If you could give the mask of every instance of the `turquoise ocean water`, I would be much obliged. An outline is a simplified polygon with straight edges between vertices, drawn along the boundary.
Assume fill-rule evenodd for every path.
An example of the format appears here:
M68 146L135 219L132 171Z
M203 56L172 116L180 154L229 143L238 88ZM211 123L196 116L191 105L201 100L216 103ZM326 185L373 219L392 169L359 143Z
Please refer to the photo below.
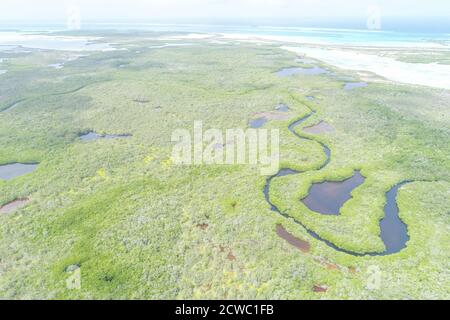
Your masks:
M167 32L207 33L222 34L235 34L257 36L286 37L291 37L297 39L297 42L346 45L369 46L431 46L436 45L450 48L450 33L441 32L393 31L375 31L360 29L307 28L297 27L252 26L216 25L174 24L119 23L84 23L81 30L127 30L146 31ZM5 31L32 32L46 32L63 31L65 28L63 24L10 25L0 24L0 34Z

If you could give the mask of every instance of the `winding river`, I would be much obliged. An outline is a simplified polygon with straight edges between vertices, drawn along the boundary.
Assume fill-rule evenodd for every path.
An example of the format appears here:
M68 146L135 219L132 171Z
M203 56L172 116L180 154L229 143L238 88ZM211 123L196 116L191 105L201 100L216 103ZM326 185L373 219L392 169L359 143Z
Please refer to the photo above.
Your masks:
M76 93L80 91L89 86L99 83L110 81L111 80L106 80L102 81L97 81L77 87L77 88L62 92L59 92L42 95L34 97L24 98L22 98L13 102L8 105L7 105L2 109L0 109L0 112L5 113L13 109L20 104L24 102L27 102L37 98L49 97L60 96Z
M339 247L327 240L323 238L318 234L312 230L308 229L303 223L295 219L286 213L281 211L270 199L270 193L271 183L275 178L291 175L301 174L302 172L287 168L283 168L275 175L268 178L265 185L264 190L265 199L270 206L271 210L286 218L292 219L298 225L305 229L309 235L325 244L334 250L354 256L383 256L397 253L406 248L406 244L409 240L407 226L401 220L399 216L399 209L397 203L397 197L399 189L405 185L415 181L404 181L396 185L386 193L387 201L384 209L385 213L385 217L380 221L381 237L385 245L385 251L380 253L374 252L360 253L347 250ZM312 110L308 115L290 124L288 128L290 132L300 139L315 141L321 145L326 155L326 160L316 171L322 170L330 163L331 157L331 150L323 143L314 139L302 136L294 130L295 128L303 123L316 113Z

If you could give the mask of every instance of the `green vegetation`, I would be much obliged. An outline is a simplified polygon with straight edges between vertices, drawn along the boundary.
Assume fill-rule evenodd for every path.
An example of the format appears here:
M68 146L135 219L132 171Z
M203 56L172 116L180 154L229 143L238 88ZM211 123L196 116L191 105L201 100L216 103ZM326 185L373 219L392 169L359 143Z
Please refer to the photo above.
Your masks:
M450 63L450 57L447 52L438 52L440 53L425 54L421 53L403 54L398 55L397 60L404 62L413 63L435 63L443 65L449 65Z
M203 40L191 41L189 46L150 48L167 42L150 39L158 35L149 33L121 34L105 33L106 40L128 50L94 52L65 63L62 69L48 67L75 53L33 50L30 54L0 54L7 72L0 77L0 164L40 162L36 171L7 182L0 180L0 205L25 197L30 198L30 204L12 213L0 216L0 298L161 299L165 298L358 299L449 298L450 262L450 131L449 92L430 88L370 83L367 88L343 91L344 79L360 80L354 74L338 70L329 75L278 77L273 73L285 67L298 66L293 55L274 46L239 43L216 44ZM274 179L271 192L272 200L287 213L324 238L345 249L360 252L384 251L379 228L388 189L400 181L416 180L399 191L400 218L408 225L410 240L406 249L395 255L374 257L357 257L336 251L311 237L302 227L272 212L262 193L267 177L260 176L258 168L244 165L226 166L176 166L171 159L171 132L178 128L192 129L195 120L202 120L205 128L246 128L254 113L274 110L279 103L287 103L292 119L287 121L270 120L264 127L280 129L282 166L306 172ZM315 182L348 178L358 168L367 179L343 208L341 216L323 216L310 211L299 200ZM300 140L288 131L288 124L312 111L317 111L302 127L324 120L336 129L325 135L308 135L297 128L298 133L314 140ZM290 233L311 244L311 253L303 253L279 237L275 232L277 224L282 224ZM128 139L104 139L86 142L79 140L79 133L133 134ZM65 283L74 264L81 270L81 290L69 290ZM380 269L381 283L378 289L367 286L373 265ZM316 171L327 158L317 140L325 144L332 150L331 162L324 170ZM326 293L313 293L313 285L328 286ZM314 95L314 102L305 98Z

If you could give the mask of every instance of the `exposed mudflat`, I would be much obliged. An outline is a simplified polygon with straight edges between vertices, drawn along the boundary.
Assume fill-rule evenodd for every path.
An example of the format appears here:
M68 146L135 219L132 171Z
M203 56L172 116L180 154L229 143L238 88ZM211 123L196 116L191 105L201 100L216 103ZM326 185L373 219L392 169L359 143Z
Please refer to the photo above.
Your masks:
M291 234L280 224L278 224L276 228L277 235L288 242L288 243L302 251L302 252L307 253L310 251L310 246L309 242L297 238Z
M11 212L15 211L15 210L25 206L29 203L30 200L27 198L23 198L25 199L18 199L2 206L0 208L0 213L3 214L11 213Z
M316 134L329 133L334 131L335 129L328 123L324 121L322 121L317 124L312 126L311 126L303 128L303 131L310 134Z
M286 114L288 113L276 112L263 112L254 114L255 119L259 119L264 118L266 121L267 122L270 120L276 120L281 121L288 120L292 118L292 115Z

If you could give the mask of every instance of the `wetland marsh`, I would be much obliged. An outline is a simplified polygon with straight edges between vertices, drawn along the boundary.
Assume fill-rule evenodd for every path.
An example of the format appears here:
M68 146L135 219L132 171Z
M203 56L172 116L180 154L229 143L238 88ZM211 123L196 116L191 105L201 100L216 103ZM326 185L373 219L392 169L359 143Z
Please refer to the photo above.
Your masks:
M186 35L192 45L178 45L180 32L76 31L55 33L73 39L64 46L44 36L45 50L31 48L0 51L0 58L6 59L8 72L0 76L0 238L0 297L16 299L347 299L448 299L449 258L450 248L450 145L449 90L385 82L374 75L368 80L355 71L341 69L282 48L282 42L258 43L211 35L205 38ZM206 129L250 128L279 129L280 138L280 171L274 176L261 176L256 165L176 165L172 156L171 135L175 129L189 130L200 119ZM371 290L367 285L367 274L375 266L383 273L381 290ZM82 277L82 290L69 290L65 284L70 273L79 270ZM67 61L67 57L78 55L81 50L89 50L89 55ZM86 39L91 37L97 39L91 48ZM226 142L212 146L221 151Z

